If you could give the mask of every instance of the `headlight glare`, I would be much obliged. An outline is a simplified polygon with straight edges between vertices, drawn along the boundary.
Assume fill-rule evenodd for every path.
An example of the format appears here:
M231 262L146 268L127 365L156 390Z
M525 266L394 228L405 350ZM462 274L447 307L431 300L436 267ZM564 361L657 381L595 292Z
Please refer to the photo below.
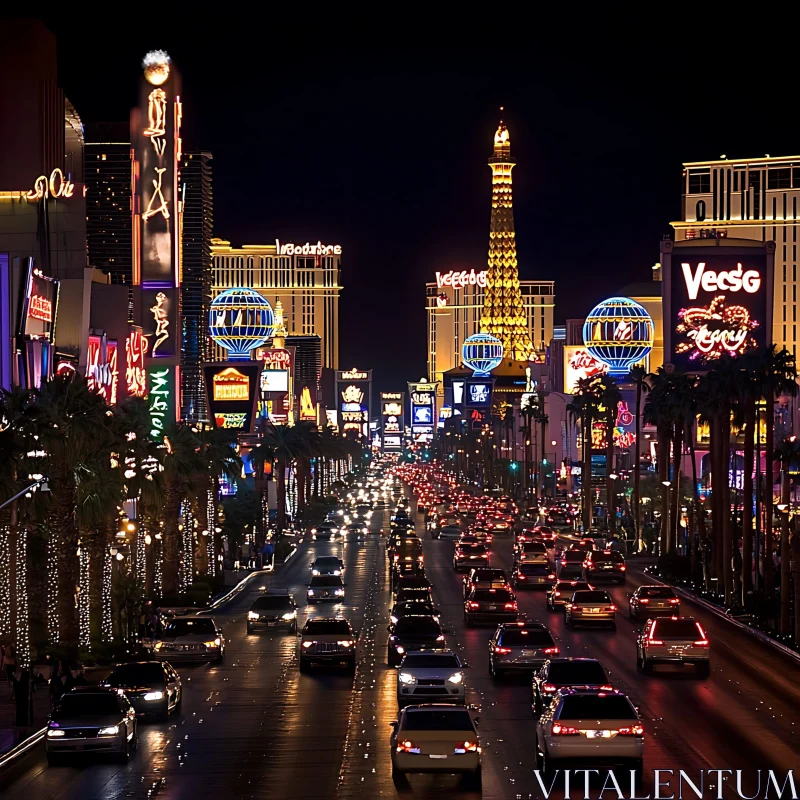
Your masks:
M456 684L460 684L463 680L463 673L459 672L450 675L447 681Z
M154 692L149 692L144 695L144 701L155 701L163 699L164 695L162 691L152 691Z
M408 672L399 672L398 678L401 683L410 685L416 682L416 678Z
M47 738L65 737L65 733L63 730L53 729L52 728L47 730Z
M248 619L253 620L255 620L259 619L259 614L253 611L249 611L248 614Z
M114 725L98 729L98 736L111 736L116 735L119 731L119 725Z

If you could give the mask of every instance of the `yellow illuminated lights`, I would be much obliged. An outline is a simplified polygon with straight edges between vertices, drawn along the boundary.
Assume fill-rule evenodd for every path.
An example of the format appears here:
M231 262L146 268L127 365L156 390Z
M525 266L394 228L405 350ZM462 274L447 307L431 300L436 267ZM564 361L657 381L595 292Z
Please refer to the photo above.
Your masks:
M44 175L39 176L34 183L34 188L27 193L27 199L32 200L37 200L48 196L56 198L60 197L69 198L73 196L75 185L65 177L63 171L59 168L55 168L48 177Z
M144 131L144 136L149 137L158 156L163 156L166 144L166 114L167 104L166 93L161 89L154 89L150 94L148 98L148 127Z
M167 202L162 193L162 177L167 168L155 168L158 177L152 181L154 187L154 191L149 201L147 209L142 216L145 221L156 214L161 213L165 219L169 219L170 215L168 209ZM154 208L154 204L157 198L160 198L160 205Z
M150 310L154 317L155 323L154 343L151 352L151 357L155 357L158 349L169 337L169 313L166 295L162 292L158 292L156 296L156 304Z
M165 83L169 77L170 71L170 57L164 50L155 50L147 53L143 60L142 65L146 80L152 85L159 86Z

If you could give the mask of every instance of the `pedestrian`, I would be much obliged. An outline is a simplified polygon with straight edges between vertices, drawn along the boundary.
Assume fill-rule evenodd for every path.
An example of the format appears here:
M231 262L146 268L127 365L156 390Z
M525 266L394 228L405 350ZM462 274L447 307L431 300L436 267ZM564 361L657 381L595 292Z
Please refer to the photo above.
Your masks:
M65 662L57 658L51 670L50 689L52 705L57 704L67 689L66 687L67 681L67 675L69 671Z
M8 642L3 649L2 658L2 663L6 676L8 684L13 686L13 678L17 663L15 646L14 646L13 642Z

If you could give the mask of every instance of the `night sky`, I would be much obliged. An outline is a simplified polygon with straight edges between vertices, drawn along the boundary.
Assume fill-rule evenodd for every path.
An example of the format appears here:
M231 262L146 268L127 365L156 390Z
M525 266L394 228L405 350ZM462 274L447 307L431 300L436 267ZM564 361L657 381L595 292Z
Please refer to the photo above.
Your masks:
M493 25L490 6L471 22L451 19L445 27L426 19L396 18L387 6L383 17L321 18L307 5L303 14L220 19L222 5L207 16L193 12L188 20L136 24L137 14L87 21L74 13L44 18L59 39L60 82L85 121L125 121L136 98L140 59L149 49L166 49L182 74L186 147L214 153L215 235L237 244L316 240L343 245L340 360L342 368L374 368L377 390L398 390L426 374L425 283L438 270L485 268L488 243L490 172L487 164L500 105L504 105L515 158L514 197L521 278L556 280L556 322L585 315L594 304L631 281L648 280L660 240L679 213L681 162L708 158L795 154L800 148L786 113L796 105L787 84L777 80L790 66L758 45L761 38L739 29L732 51L709 44L726 42L726 31L696 21L678 29L654 18L637 33L629 18L582 17L577 5L568 20L533 20L531 11L504 11L506 23Z

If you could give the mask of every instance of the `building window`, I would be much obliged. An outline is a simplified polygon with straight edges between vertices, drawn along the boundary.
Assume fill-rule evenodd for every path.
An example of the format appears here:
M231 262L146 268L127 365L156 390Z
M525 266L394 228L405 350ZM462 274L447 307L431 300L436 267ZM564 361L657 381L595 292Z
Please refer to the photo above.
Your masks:
M770 169L767 173L767 189L776 189L791 188L792 178L792 170L789 168L782 168L778 169Z
M711 189L710 170L703 170L689 173L689 194L710 193Z
M696 221L704 221L706 212L706 205L704 201L701 200L696 203Z

